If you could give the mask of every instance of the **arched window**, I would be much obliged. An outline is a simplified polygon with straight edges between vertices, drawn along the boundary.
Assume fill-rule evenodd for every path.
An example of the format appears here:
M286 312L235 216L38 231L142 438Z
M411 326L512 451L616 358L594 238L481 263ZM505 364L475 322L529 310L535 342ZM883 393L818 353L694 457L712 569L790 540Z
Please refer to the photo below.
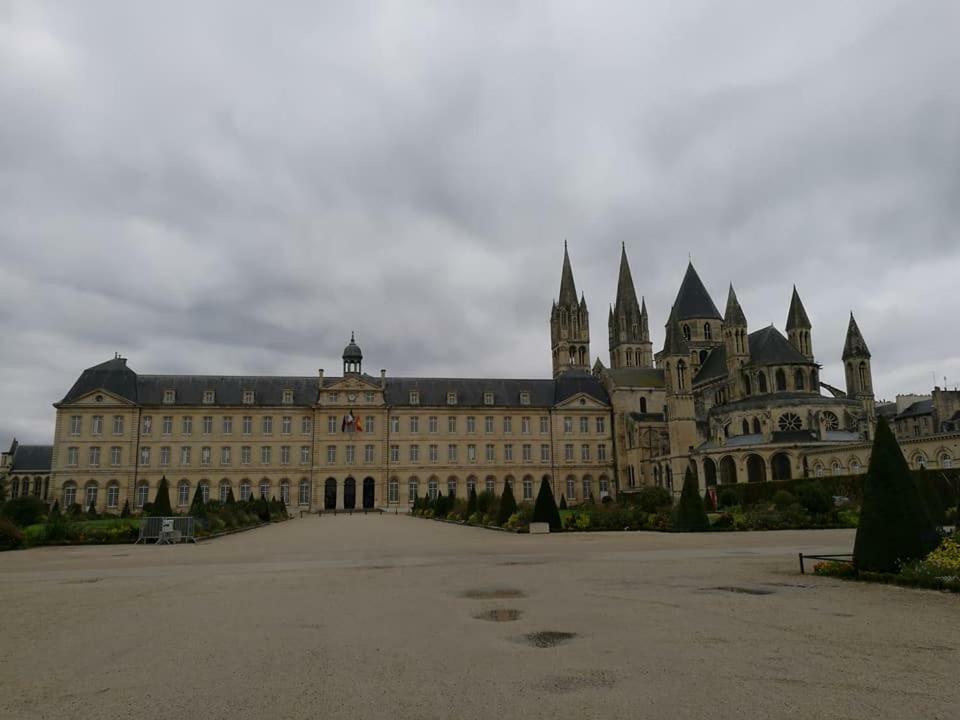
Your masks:
M221 504L225 504L228 500L230 493L231 488L228 480L225 479L220 481L219 486L219 495L218 499Z
M750 427L749 423L747 419L742 419L742 435L750 435Z
M250 482L245 479L241 482L240 489L240 497L241 501L247 501L250 499L252 490Z
M943 453L940 457L940 464L942 469L952 469L952 463L953 461L952 456L947 453Z
M65 510L76 502L76 485L73 481L64 482L62 489L63 499L63 510Z
M841 463L836 459L832 464L832 474L835 476L839 476L843 474L843 467Z
M177 505L180 507L185 507L189 505L190 501L190 484L185 478L178 483L177 492Z
M684 324L682 328L682 332L685 339L688 341L691 339L691 330L689 325Z
M914 457L914 461L917 468L918 469L922 470L926 469L927 459L924 453L918 452Z
M803 372L800 368L795 371L795 390L805 390L805 377Z
M85 488L84 509L89 509L91 506L95 509L97 505L99 485L94 481L90 481Z
M290 505L290 483L288 479L282 479L280 485L280 501L286 505Z
M270 499L270 481L265 478L260 481L259 486L259 498Z
M583 494L582 496L584 500L590 499L592 494L592 478L589 476L584 476L582 482Z
M749 397L752 393L752 385L750 377L748 375L744 374L743 378L745 394Z
M199 486L201 494L202 501L205 503L209 502L210 498L210 485L208 480L201 480Z
M647 413L647 401L645 397L641 397L640 400L640 412L643 413Z
M679 390L685 389L686 383L685 371L686 367L684 361L680 360L677 364L677 386Z
M411 504L415 501L418 496L418 479L414 478L408 479L408 503Z
M823 465L818 462L814 468L814 473L816 477L823 477L824 473L824 469Z
M712 340L712 331L710 323L704 323L704 338L707 340Z
M576 500L576 481L573 476L569 476L566 481L566 496L568 500Z
M485 478L485 492L495 494L496 490L496 481L495 477L491 475Z
M768 391L767 384L767 379L765 373L762 371L760 371L757 376L758 384L758 391L761 393L765 393Z
M117 481L111 481L107 487L107 508L114 509L119 506L119 485Z
M431 501L436 500L438 492L438 481L435 477L428 480L428 496Z
M393 476L388 482L388 503L395 504L399 503L399 482L397 478Z
M752 421L752 429L754 434L762 434L762 428L761 423L758 417L754 417Z
M626 352L626 365L628 366L632 366L633 364L633 352L631 349L627 349Z
M776 389L779 393L787 390L786 374L782 368L778 368L775 373L776 385Z
M523 501L533 501L533 478L529 476L525 476L522 481Z
M309 505L311 501L311 488L309 480L305 479L301 479L298 488L298 505Z
M16 499L19 497L20 489L20 481L19 477L15 477L11 481L10 499Z
M447 484L447 488L448 496L456 497L458 490L458 480L454 475L448 478Z
M149 492L149 486L145 481L136 487L135 503L136 507L141 508L148 502Z

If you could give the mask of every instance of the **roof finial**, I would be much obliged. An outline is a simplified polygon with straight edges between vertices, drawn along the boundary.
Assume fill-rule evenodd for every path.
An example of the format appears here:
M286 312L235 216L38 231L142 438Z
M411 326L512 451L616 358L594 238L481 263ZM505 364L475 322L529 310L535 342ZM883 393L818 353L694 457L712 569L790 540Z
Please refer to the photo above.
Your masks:
M351 330L351 338L350 342L352 343L355 342L355 331Z

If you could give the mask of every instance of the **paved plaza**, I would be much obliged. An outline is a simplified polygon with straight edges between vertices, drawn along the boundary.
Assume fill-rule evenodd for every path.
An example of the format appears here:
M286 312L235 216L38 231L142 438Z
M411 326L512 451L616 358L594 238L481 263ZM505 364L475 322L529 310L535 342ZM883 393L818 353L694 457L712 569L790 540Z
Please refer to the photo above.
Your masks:
M516 535L398 516L311 517L190 546L47 548L0 554L0 600L4 608L0 654L0 718L204 718L710 718L954 718L958 704L960 598L939 593L843 582L798 574L797 552L845 552L852 546L853 531L811 531L693 535L647 533Z

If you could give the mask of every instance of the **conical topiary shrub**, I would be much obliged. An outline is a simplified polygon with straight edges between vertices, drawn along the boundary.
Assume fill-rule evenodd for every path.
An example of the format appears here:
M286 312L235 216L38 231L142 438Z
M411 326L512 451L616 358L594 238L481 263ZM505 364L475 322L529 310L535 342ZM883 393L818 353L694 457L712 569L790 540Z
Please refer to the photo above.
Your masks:
M189 514L195 518L202 519L206 517L206 508L203 499L202 489L198 483L189 511Z
M129 518L131 515L129 500L125 500L124 504L121 511L120 517L123 519Z
M562 525L558 509L553 496L550 484L545 477L542 481L535 503L533 514L532 522L545 523L549 524L551 531L558 531L562 529Z
M478 498L475 487L471 487L468 498L466 513L466 519L468 519L478 511Z
M151 512L152 516L169 516L173 514L172 508L170 503L168 482L164 475L160 481Z
M61 511L60 507L59 500L55 500L55 501L49 513L48 518L56 518L61 516Z
M236 505L236 500L233 491L232 487L228 488L228 492L225 504L228 505Z
M561 497L560 505L559 506L559 510L567 510L568 508L567 502L565 498L565 494L562 494Z
M688 467L685 474L683 487L679 503L675 512L675 521L674 525L676 529L690 531L703 531L709 529L709 522L699 491L698 484L695 478L691 467Z
M500 499L499 509L497 515L497 525L501 526L505 526L512 515L516 512L517 508L516 502L512 492L511 486L508 482L505 487L504 491Z
M902 562L923 557L937 546L938 540L935 526L900 448L885 418L879 417L868 469L864 483L862 507L854 547L854 565L859 570L882 572L898 572Z

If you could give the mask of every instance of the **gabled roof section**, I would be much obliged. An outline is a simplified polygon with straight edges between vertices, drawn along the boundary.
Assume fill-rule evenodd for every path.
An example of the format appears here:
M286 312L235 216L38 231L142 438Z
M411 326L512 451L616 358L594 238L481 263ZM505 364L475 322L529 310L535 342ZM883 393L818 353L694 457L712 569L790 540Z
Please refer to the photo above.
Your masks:
M800 353L773 325L750 333L748 337L751 362L756 365L789 364L810 364L809 360Z
M677 320L696 318L723 319L693 266L689 263L674 304Z
M559 404L580 393L587 395L604 404L610 405L609 397L598 378L588 373L577 370L569 370L558 376L555 381L555 390L554 403Z
M915 417L932 414L933 410L933 399L928 399L915 402L906 408L903 412L896 416L898 418L904 418Z
M809 330L812 327L795 285L794 284L788 315L786 326L787 333L794 329L805 329Z
M725 345L719 345L711 350L705 361L700 367L692 382L696 385L727 377L726 359L726 350Z
M851 311L848 327L846 339L842 355L843 360L853 357L871 358L871 355L854 317Z
M616 299L614 309L616 315L622 314L639 316L641 312L625 249L625 243L622 247Z
M10 469L10 473L23 472L50 472L52 465L52 459L53 445L24 445L18 444L14 452Z
M731 283L729 287L728 297L724 319L724 325L731 327L747 327L747 320Z
M567 247L566 240L564 246L564 254L559 299L560 306L574 306L579 304L578 298Z
M74 401L96 390L104 390L135 403L138 402L137 374L127 366L127 360L118 356L103 363L84 370L80 377L66 395L61 402L65 403Z

